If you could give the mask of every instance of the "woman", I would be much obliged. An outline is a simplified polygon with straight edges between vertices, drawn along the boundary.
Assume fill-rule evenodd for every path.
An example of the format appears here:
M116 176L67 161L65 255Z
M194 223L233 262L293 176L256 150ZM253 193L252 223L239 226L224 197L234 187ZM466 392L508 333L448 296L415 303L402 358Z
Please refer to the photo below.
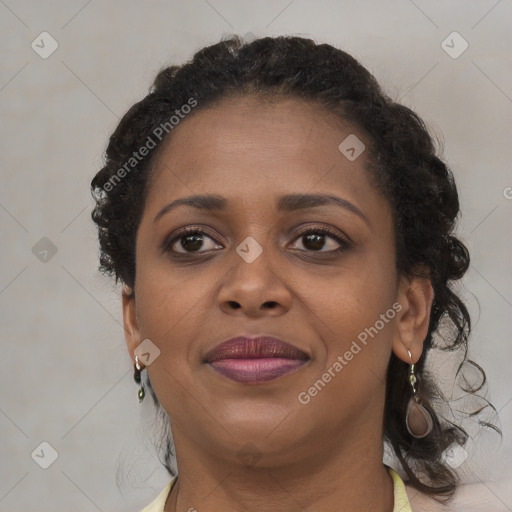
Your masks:
M401 512L423 510L422 498L448 501L459 483L455 472L445 460L446 449L464 445L468 434L460 427L443 420L438 408L444 400L424 364L432 346L466 349L471 320L465 305L449 285L463 276L469 265L468 249L453 233L460 206L452 174L438 156L423 122L411 110L388 99L371 74L346 52L299 37L262 38L247 44L235 37L200 50L189 63L160 71L149 94L128 111L109 140L105 165L91 182L97 204L92 214L99 230L101 269L123 283L122 302L127 346L133 362L141 401L147 389L172 430L164 460L172 481L144 511L293 511L300 510ZM384 444L389 445L401 466L405 479L383 462ZM441 319L453 329L436 341ZM175 454L179 477L171 464Z

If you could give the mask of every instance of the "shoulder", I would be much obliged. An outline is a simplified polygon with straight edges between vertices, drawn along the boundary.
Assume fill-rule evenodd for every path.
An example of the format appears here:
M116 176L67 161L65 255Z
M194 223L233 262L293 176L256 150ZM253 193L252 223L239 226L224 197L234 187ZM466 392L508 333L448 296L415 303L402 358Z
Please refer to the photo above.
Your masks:
M452 500L446 506L431 497L417 490L408 484L405 484L406 492L413 512L442 512L446 511L455 512L480 512L483 510L493 510L493 512L506 512L510 510L503 501L498 499L497 497L484 482L477 482L473 483L460 483Z
M419 491L410 485L405 483L405 488L407 496L409 500L411 508L414 512L436 512L452 510L449 506L444 505L435 500L429 496Z
M162 490L159 494L150 504L143 508L141 512L163 512L167 498L173 486L176 481L177 477L174 477Z

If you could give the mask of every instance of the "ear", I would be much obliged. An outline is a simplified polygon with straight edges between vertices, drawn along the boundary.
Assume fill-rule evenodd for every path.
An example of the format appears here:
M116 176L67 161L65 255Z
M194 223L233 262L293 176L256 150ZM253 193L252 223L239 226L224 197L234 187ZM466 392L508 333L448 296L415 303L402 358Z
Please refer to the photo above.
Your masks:
M419 360L423 351L423 343L427 335L430 319L431 307L433 302L434 294L430 279L428 277L420 278L408 278L401 275L398 290L398 301L403 307L397 315L396 330L392 346L394 354L408 364L415 363ZM412 361L409 356L408 351L411 351Z
M135 295L132 289L125 284L122 291L122 299L123 321L126 342L130 356L135 365L135 357L134 352L137 347L141 343L139 326L137 316L135 300Z

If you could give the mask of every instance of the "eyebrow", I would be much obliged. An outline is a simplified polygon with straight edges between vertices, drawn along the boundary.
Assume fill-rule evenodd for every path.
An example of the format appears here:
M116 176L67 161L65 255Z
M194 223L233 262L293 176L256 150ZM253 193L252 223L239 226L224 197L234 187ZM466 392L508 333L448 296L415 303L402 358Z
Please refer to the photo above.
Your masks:
M323 194L290 194L279 197L277 204L277 210L280 212L289 212L309 208L331 204L339 206L357 215L370 225L368 218L362 212L359 208L347 200L336 196ZM225 211L229 205L229 201L224 197L217 195L194 195L171 201L158 212L154 219L154 222L158 221L163 215L180 206L186 206L194 208L198 210L215 211Z

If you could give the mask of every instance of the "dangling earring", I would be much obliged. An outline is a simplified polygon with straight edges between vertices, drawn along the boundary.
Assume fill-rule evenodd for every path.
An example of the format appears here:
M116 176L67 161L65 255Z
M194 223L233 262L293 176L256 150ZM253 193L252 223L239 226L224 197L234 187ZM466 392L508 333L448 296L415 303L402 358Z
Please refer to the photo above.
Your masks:
M134 375L134 379L136 383L141 385L141 386L138 392L139 402L140 403L142 402L145 396L144 384L143 384L141 376L141 371L144 370L145 366L139 362L138 357L139 356L135 356Z
M413 393L408 404L406 414L406 424L408 432L415 438L423 438L430 434L433 428L433 419L430 412L423 406L421 401L417 395L415 385L417 381L414 371L414 364L412 364L412 356L410 351L408 351L411 362L408 379L411 385Z

